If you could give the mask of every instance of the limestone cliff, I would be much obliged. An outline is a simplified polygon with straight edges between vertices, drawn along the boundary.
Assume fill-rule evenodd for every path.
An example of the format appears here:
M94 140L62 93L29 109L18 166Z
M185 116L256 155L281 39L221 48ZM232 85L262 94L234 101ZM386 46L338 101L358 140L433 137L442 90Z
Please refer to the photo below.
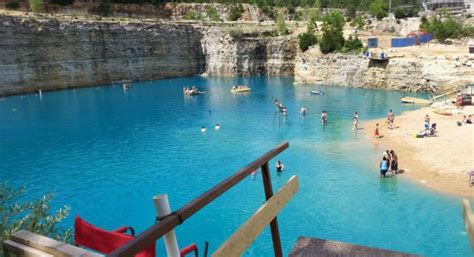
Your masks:
M195 75L203 71L205 59L201 47L202 33L189 25L147 24L128 24L101 22L71 22L52 20L44 20L24 19L2 16L0 20L0 84L0 95L37 91L38 87L46 90L104 84L122 80L149 80L170 77Z
M226 76L263 74L264 75L293 75L294 69L294 61L297 50L297 41L289 37L273 37L269 36L264 33L247 33L236 30L224 31L219 28L212 28L205 31L204 35L203 46L206 57L206 71L209 75Z
M334 54L323 55L316 49L298 55L295 62L295 80L302 83L316 83L358 87L387 89L409 91L436 92L442 92L451 90L459 86L474 83L474 56L468 54L452 59L434 56L428 57L418 56L417 58L401 57L394 56L387 62L372 61L360 55Z

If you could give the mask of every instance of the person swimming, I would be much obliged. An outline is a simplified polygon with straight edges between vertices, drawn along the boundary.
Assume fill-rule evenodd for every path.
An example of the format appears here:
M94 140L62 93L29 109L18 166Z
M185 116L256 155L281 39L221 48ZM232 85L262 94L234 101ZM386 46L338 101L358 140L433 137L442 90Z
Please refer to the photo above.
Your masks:
M285 167L280 160L278 160L275 167L276 167L276 171L279 173L281 173L283 171Z
M220 125L221 124L217 123L214 128L215 130L219 130L220 129Z
M307 111L307 109L303 106L302 108L301 106L300 113L303 115L305 115Z
M206 127L202 126L201 131L202 133L206 132Z

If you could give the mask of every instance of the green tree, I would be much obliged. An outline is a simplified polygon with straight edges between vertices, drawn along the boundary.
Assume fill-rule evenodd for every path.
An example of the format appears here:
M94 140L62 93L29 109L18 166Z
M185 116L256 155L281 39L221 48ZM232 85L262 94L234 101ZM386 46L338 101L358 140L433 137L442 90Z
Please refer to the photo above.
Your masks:
M59 240L68 243L72 243L72 229L66 229L59 227L59 223L68 216L70 209L66 206L51 213L50 202L54 195L48 194L36 200L29 202L24 202L19 199L24 198L25 188L14 188L5 183L0 183L0 253L3 257L3 247L1 247L1 242L9 238L12 233L19 230L25 230Z
M344 45L343 28L345 24L345 20L343 14L339 11L332 11L323 18L323 23L322 27L323 35L320 44L320 48L323 53L328 53L336 51L341 49Z
M420 28L429 32L433 34L433 37L439 41L439 42L444 43L446 39L451 38L457 38L465 35L465 28L463 28L462 24L455 20L451 16L444 21L438 18L435 18L431 21L426 19L422 19L422 24L421 22Z
M29 0L30 10L36 13L40 12L44 12L45 11L45 7L44 2L43 0Z
M349 36L348 41L347 39L344 43L344 46L341 51L344 52L357 52L363 49L363 44L357 37L353 38L352 36Z
M288 29L287 29L284 16L282 12L278 12L276 19L276 21L277 31L279 35L284 35L288 34Z
M379 21L388 15L388 7L386 3L382 0L374 0L369 6L369 12L370 14L375 16Z
M313 33L318 29L317 21L319 16L319 14L317 10L313 9L309 11L307 27L307 31Z
M404 9L400 8L396 8L394 12L394 15L396 19L402 19L407 17L407 14Z

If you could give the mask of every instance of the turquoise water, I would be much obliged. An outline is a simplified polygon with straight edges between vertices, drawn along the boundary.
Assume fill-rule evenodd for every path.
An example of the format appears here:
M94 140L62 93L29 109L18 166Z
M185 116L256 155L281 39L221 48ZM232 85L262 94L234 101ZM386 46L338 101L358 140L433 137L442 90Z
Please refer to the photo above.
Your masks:
M278 217L284 250L287 255L299 236L311 236L432 256L470 256L471 252L462 221L460 199L430 191L412 183L403 175L381 181L378 177L377 165L383 150L368 143L362 130L352 133L352 113L358 110L362 121L383 117L391 107L396 114L415 107L399 104L403 93L338 87L293 86L291 77L270 77L207 79L193 77L187 78L136 83L125 93L120 85L43 93L42 100L36 95L14 96L0 102L0 180L16 185L27 185L28 198L55 191L54 206L70 205L73 213L63 224L71 227L73 215L80 215L94 224L110 229L123 225L132 225L140 232L154 223L153 195L168 192L173 209L178 208L257 157L283 141L290 141L290 148L278 157L287 167L280 177L272 169L272 180L275 191L293 175L300 177L300 191ZM247 179L179 227L177 231L181 247L195 241L200 245L209 240L211 253L263 203L264 197L261 176ZM246 256L272 256L271 234L267 229L247 252ZM288 108L290 125L274 123L273 98L279 98ZM183 97L181 87L194 84L208 93L197 97ZM233 95L228 90L236 83L251 85L251 94ZM329 124L323 128L319 118L320 110L329 110ZM325 96L310 96L311 89L322 89ZM299 108L304 105L309 110L305 118L299 114ZM219 132L211 129L216 122L222 124ZM165 247L160 240L158 247L162 257ZM200 133L201 126L209 127L206 133Z

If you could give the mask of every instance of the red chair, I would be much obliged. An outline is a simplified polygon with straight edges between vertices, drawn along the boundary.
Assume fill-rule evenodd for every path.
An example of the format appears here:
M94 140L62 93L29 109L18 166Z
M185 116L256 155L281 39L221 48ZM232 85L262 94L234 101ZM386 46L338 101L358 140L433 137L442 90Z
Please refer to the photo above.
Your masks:
M104 254L109 254L134 238L135 232L132 227L121 227L112 231L107 231L97 227L85 221L78 216L75 216L75 244L78 246L86 247ZM156 257L156 248L154 244L134 256L139 257ZM193 252L198 256L198 249L196 244L191 244L180 251L181 257ZM124 234L129 230L131 235Z

